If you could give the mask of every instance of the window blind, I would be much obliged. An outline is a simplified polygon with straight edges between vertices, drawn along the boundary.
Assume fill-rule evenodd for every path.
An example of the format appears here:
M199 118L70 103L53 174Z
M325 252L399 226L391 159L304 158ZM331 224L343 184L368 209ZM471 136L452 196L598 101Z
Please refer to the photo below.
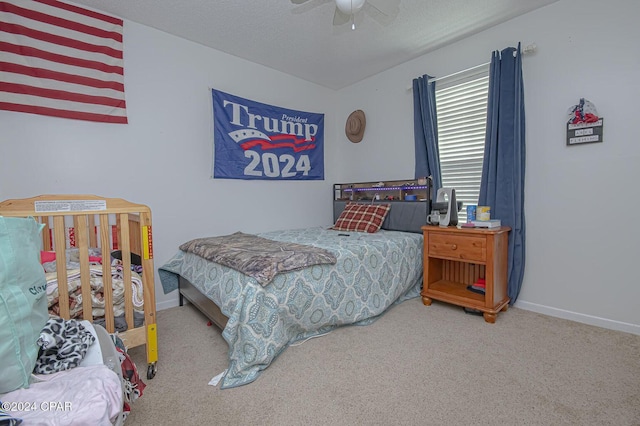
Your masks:
M457 201L463 201L463 207L459 214L459 222L466 222L466 205L476 205L478 201L483 161L486 125L487 105L489 78L489 64L462 75L458 74L450 79L445 78L439 79L436 88L436 99L437 119L440 159L442 179L442 186L455 188Z

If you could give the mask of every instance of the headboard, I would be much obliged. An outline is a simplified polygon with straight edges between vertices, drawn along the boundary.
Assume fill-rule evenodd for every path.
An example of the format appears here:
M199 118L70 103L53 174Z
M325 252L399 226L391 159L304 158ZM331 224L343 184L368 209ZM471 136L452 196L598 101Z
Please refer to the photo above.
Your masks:
M410 201L387 201L382 200L373 202L377 204L383 204L387 203L391 205L389 212L382 225L382 229L418 233L422 233L421 227L425 225L428 212L428 202ZM346 200L335 200L333 206L333 223L336 221L348 202L354 202ZM363 201L358 204L372 204L372 201Z

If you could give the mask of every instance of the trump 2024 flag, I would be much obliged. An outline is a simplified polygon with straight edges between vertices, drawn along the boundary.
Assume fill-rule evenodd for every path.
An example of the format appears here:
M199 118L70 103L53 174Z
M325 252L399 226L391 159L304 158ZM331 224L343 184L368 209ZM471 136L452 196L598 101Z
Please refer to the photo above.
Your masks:
M292 110L261 103L213 90L214 138L214 178L278 180L324 180L324 114Z
M127 123L124 87L122 20L56 0L0 0L0 109L5 110L91 121L114 123Z

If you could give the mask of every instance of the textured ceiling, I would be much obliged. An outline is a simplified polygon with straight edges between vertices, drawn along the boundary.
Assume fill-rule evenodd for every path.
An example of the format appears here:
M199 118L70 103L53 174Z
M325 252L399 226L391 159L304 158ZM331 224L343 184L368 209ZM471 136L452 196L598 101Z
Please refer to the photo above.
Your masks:
M332 89L339 89L460 39L558 0L369 0L355 16L356 31L351 30L351 22L333 26L335 7L335 0L76 0L74 2L196 42ZM376 5L388 14L382 14L370 5Z

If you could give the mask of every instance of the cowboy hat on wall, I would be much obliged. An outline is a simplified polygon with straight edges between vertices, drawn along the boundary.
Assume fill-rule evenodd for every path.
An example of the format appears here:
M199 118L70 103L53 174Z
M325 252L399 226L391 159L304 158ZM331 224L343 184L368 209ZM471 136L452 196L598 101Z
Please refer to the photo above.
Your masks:
M365 113L361 110L356 110L350 114L346 122L345 129L345 133L347 137L350 141L354 143L358 143L362 141L365 129L366 123Z

